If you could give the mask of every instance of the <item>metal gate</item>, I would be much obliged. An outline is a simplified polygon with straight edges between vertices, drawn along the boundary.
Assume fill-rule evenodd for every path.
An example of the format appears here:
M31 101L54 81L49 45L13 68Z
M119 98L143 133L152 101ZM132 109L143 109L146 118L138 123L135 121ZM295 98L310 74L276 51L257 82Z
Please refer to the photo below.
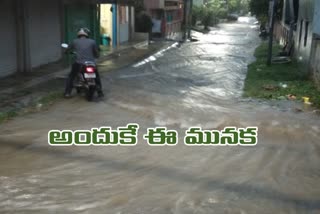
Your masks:
M15 15L14 5L12 0L0 0L0 24L1 28L0 39L1 46L0 51L0 77L6 76L16 72L17 68L17 56L16 33L16 28Z
M61 49L60 45L61 41L60 13L59 1L37 0L28 0L28 7L29 21L28 25L29 29L30 46L31 66L33 67L37 67L41 65L56 61L61 58Z
M65 7L65 39L67 43L69 43L74 39L76 38L77 34L77 30L82 27L87 27L91 32L91 38L95 39L98 45L99 43L100 45L100 10L98 5L90 4L84 4L79 3L81 4L66 4Z
M82 3L68 3L70 4L65 4L64 8L65 18L65 42L70 44L77 36L77 32L80 28L84 27L88 28L91 32L91 38L95 40L99 46L101 42L100 35L100 9L99 5ZM65 59L66 59L67 63L72 63L73 57L68 55Z

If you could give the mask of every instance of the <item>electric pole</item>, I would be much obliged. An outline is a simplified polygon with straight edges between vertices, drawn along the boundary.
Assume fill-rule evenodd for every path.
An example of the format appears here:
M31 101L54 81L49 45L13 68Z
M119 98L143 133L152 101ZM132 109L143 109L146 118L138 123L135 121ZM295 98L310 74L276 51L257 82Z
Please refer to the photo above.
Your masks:
M277 4L277 0L273 0L272 2L270 16L270 21L271 23L269 33L269 47L268 54L267 65L270 66L272 62L272 54L273 40L273 36L274 28L276 13Z
M188 39L191 39L191 32L192 18L193 1L194 0L189 0L190 4L189 3L189 8L188 23Z
M184 6L183 10L184 8L183 24L183 39L185 42L187 35L187 4L188 0L184 0L184 3L183 8Z

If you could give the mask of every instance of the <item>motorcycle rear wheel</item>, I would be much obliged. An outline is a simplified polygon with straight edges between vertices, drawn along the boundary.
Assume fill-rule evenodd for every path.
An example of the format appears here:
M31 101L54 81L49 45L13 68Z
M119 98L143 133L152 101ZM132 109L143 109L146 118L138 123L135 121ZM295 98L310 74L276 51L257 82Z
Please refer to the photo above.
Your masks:
M82 91L80 87L78 87L76 88L77 94L81 94Z
M89 102L92 102L93 100L96 89L96 86L90 86L88 90L87 89L86 97Z

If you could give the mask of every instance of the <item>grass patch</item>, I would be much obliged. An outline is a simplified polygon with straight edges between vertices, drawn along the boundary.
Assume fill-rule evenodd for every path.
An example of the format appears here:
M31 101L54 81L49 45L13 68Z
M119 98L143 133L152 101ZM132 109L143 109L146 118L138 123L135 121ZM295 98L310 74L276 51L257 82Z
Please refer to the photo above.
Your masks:
M268 44L264 42L256 49L255 53L256 61L248 66L248 72L247 77L245 82L244 93L244 97L249 97L267 99L286 99L288 95L294 95L297 100L302 100L302 97L310 97L310 101L317 107L320 107L320 94L312 80L310 80L308 73L304 70L302 68L297 61L293 61L287 64L274 64L270 66L266 65L268 49ZM278 45L274 45L274 53L278 53L282 48ZM280 86L284 84L288 86L285 88Z
M50 93L47 95L41 98L38 102L38 104L43 104L41 105L47 106L52 105L56 100L57 102L57 100L62 98L62 95L60 91L58 92L54 92Z
M25 115L25 114L38 112L44 110L53 104L57 101L62 98L61 92L51 92L41 97L39 100L32 103L25 107L15 109L4 112L0 112L0 124L4 122L8 121L18 116Z
M10 110L12 111L4 112L0 112L0 123L7 121L17 116L18 116L18 111L14 110Z

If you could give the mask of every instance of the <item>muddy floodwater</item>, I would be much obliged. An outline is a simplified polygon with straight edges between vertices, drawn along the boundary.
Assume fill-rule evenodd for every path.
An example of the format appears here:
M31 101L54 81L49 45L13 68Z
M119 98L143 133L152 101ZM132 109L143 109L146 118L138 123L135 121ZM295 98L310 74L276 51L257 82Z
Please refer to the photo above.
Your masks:
M320 126L319 117L311 113L294 113L292 103L282 106L242 98L242 92L248 64L254 61L253 52L260 42L252 18L242 18L241 22L221 25L207 34L193 33L199 41L182 44L176 43L142 61L118 71L103 74L104 88L107 97L102 101L89 103L80 97L61 101L46 111L17 118L0 126L0 213L31 214L61 213L116 214L211 214L215 213L246 214L268 214L279 213L316 214L320 213ZM141 132L137 146L131 147L49 147L47 137L48 131L52 129L88 130L95 127L110 126L116 128L129 123L139 123ZM258 144L254 147L188 147L183 144L183 132L191 126L198 126L210 130L230 126L244 127L251 126L259 126ZM151 147L141 137L148 127L163 126L179 131L179 145L172 147Z

